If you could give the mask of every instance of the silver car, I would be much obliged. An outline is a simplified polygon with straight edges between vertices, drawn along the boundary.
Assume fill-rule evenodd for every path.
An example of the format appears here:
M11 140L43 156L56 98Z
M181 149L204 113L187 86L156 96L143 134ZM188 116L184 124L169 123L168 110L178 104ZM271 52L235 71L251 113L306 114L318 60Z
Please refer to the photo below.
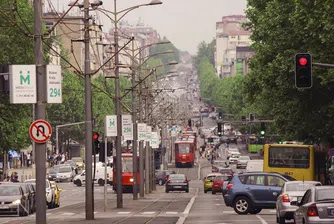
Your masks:
M294 218L296 224L334 224L334 186L316 186L306 191L300 203L294 201L292 204L298 205L299 208L295 211Z
M237 161L236 168L239 169L241 168L246 169L248 161L250 161L250 157L248 156L240 156Z
M56 182L59 182L68 181L72 182L75 175L72 167L68 165L63 165L65 166L59 166L56 178Z
M276 215L277 223L285 223L285 220L287 220L293 219L294 212L299 207L294 205L289 204L293 201L297 201L300 202L303 196L306 191L314 186L321 186L321 183L316 181L290 181L288 182L284 182L286 183L282 186L282 190L281 193L277 199L276 206Z

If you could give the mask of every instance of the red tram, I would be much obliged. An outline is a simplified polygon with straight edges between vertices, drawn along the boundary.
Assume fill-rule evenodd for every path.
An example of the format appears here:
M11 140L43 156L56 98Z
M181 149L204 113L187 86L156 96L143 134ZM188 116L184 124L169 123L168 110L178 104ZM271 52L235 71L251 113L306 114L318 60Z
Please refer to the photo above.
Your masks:
M133 172L133 154L131 153L123 153L122 156L122 187L124 192L131 192L133 191L134 179L133 180L134 175L137 175L137 189L139 189L140 178L139 167L139 156L137 156L137 171ZM113 190L117 191L116 190L116 171L118 167L116 165L116 156L114 156L113 161L114 161L113 166Z
M176 167L187 166L192 167L194 166L196 147L195 138L192 136L183 136L182 139L179 139L175 141L175 165Z

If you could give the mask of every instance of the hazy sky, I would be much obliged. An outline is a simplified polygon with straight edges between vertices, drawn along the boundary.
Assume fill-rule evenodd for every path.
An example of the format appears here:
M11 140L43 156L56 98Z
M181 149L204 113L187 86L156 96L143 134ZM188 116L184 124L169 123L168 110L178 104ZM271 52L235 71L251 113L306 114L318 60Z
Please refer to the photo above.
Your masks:
M155 6L143 7L135 10L126 15L124 19L130 22L135 22L140 18L145 24L154 28L162 37L166 36L169 40L173 42L176 47L182 50L186 50L193 54L195 54L197 50L197 45L203 40L210 42L215 35L215 25L217 21L221 21L221 16L236 14L243 14L246 7L246 0L161 0L164 4ZM152 0L118 0L117 5L118 11L122 9L136 5L150 2ZM113 0L103 0L103 8L109 10L113 10ZM62 4L68 4L69 0L51 0L55 6L59 3L60 5L59 9L63 9ZM102 18L105 32L109 31L110 23L107 18Z

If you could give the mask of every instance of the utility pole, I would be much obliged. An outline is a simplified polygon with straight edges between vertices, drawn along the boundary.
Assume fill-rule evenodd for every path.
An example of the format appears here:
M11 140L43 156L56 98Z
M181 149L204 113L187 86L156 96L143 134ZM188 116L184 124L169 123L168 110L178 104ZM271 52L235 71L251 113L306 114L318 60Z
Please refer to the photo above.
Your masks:
M115 53L116 51L115 60L115 93L116 107L117 125L116 150L116 180L117 202L117 208L123 208L122 187L122 163L121 158L122 154L121 149L121 140L122 126L120 98L120 92L119 67L119 63L118 44L118 32L117 7L116 0L114 0L114 35Z
M135 88L134 88L136 84L135 70L135 66L134 59L135 61L134 37L132 40L132 113L133 133L133 142L132 146L133 150L133 181L134 179L133 186L133 200L137 200L138 198L137 188L138 186L137 173L136 173L138 169L137 156L137 146L138 134L136 118L136 92ZM141 179L144 176L140 176Z
M35 105L35 119L45 119L45 113L46 91L46 77L44 65L44 58L42 42L43 33L42 26L42 0L34 0L34 54L36 67L37 77L37 102ZM35 144L35 154L33 155L35 159L36 167L36 223L41 224L46 224L46 207L45 203L46 199L46 187L45 189L46 181L46 142L41 144Z
M85 204L86 220L94 220L94 201L93 192L92 169L92 125L92 94L91 90L90 59L90 51L89 44L90 40L89 27L89 0L84 0L84 34L85 56L85 70L84 68L85 76L85 170L86 174L85 195Z
M149 142L150 141L146 141L145 158L145 194L149 194L150 192L150 181L150 152L149 147L150 149ZM145 114L146 124L149 125L149 120L148 113L149 115L148 106L148 89L145 89Z
M144 175L145 177L144 170L144 154L145 156L144 149L144 141L140 141L139 144L139 155L140 159L139 164L140 182L140 189L139 194L140 192L140 197L143 198L145 194L144 187ZM142 85L141 76L141 72L139 69L138 73L139 79L139 108L139 120L142 124L143 120L142 115L143 115L142 106ZM142 61L142 55L140 50L139 55L139 65L141 65Z

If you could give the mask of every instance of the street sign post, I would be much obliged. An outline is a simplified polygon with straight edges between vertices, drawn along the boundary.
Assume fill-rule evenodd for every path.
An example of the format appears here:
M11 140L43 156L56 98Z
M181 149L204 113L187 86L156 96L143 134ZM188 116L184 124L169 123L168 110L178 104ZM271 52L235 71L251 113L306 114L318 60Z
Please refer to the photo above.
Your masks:
M116 137L117 135L117 116L115 115L107 115L105 118L105 136L108 137Z
M50 124L47 121L43 120L35 120L31 125L29 129L29 134L33 141L37 143L43 143L47 142L50 138L52 133L52 129Z
M9 78L10 88L10 103L15 104L35 104L37 101L36 75L36 66L34 65L10 65L9 68L9 74L10 80Z
M132 115L122 115L122 136L123 136L125 141L128 140L133 140L133 130Z
M62 83L61 66L57 65L46 65L46 75L47 81L46 85L47 89L47 103L62 103Z
M145 141L146 139L146 124L142 123L138 123L137 126L138 124L138 140L141 141Z
M158 133L156 132L152 132L151 135L151 139L150 143L151 147L155 149L159 148L159 140Z

